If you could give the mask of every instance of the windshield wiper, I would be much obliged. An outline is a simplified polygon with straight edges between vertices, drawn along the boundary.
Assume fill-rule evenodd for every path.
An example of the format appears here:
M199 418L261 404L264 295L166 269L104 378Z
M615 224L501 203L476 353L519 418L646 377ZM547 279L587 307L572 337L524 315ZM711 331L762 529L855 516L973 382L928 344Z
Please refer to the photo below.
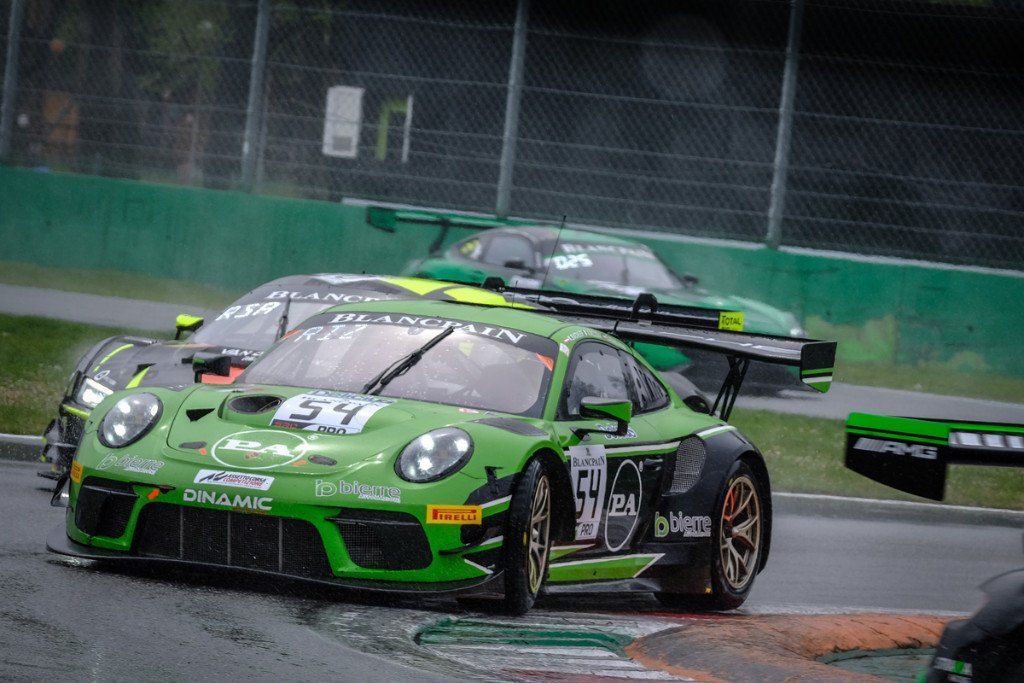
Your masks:
M276 340L278 340L282 338L287 330L289 322L289 313L291 298L290 295L285 301L282 313L279 319Z
M418 349L392 363L373 378L362 388L361 393L366 394L376 394L395 378L403 374L413 367L422 357L429 350L455 331L455 327L449 327L431 339Z

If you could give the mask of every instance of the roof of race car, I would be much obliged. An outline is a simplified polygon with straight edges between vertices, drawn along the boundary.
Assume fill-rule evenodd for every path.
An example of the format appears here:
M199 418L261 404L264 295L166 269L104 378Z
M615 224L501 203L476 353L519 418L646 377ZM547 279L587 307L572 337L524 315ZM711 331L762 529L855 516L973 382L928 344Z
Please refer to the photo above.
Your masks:
M573 324L559 319L548 313L512 308L507 304L496 304L481 302L485 305L470 305L438 300L418 299L393 300L346 304L332 307L324 312L353 312L358 311L388 313L404 313L502 326L545 337L551 337L555 332ZM476 290L488 294L482 290Z

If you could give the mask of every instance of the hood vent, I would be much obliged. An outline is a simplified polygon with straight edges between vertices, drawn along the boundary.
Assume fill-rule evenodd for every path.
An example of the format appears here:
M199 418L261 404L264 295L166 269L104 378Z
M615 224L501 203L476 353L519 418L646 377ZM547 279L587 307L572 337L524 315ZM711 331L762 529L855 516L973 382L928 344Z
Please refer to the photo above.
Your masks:
M281 404L283 399L279 396L267 395L243 395L230 400L227 405L232 411L242 414L258 414L276 408Z

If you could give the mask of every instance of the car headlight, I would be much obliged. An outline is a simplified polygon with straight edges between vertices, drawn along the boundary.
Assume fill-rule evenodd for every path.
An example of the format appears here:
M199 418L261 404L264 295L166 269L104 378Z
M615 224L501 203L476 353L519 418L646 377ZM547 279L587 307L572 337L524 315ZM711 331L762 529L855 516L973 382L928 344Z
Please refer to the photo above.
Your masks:
M75 397L77 402L90 408L95 408L105 398L111 394L113 390L90 378L84 378Z
M159 419L162 411L162 404L155 395L148 393L141 393L127 396L121 399L107 412L102 421L99 432L99 440L108 447L119 448L134 442L146 434Z
M396 461L395 470L402 479L412 482L427 482L437 480L457 471L469 460L473 450L473 443L470 435L461 429L450 427L445 427L428 432L415 439L404 448Z

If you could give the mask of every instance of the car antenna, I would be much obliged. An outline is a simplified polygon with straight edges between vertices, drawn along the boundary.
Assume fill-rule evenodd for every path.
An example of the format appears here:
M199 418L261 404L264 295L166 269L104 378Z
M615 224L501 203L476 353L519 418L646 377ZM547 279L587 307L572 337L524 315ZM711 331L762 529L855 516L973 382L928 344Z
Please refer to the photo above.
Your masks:
M550 257L546 266L543 278L541 283L540 290L544 290L548 277L553 259L556 253L559 243L562 231L564 229L567 215L563 214L556 237L556 239Z
M289 314L291 298L291 292L286 299L282 313L278 323L278 327L276 339L281 339L286 333L289 322Z

